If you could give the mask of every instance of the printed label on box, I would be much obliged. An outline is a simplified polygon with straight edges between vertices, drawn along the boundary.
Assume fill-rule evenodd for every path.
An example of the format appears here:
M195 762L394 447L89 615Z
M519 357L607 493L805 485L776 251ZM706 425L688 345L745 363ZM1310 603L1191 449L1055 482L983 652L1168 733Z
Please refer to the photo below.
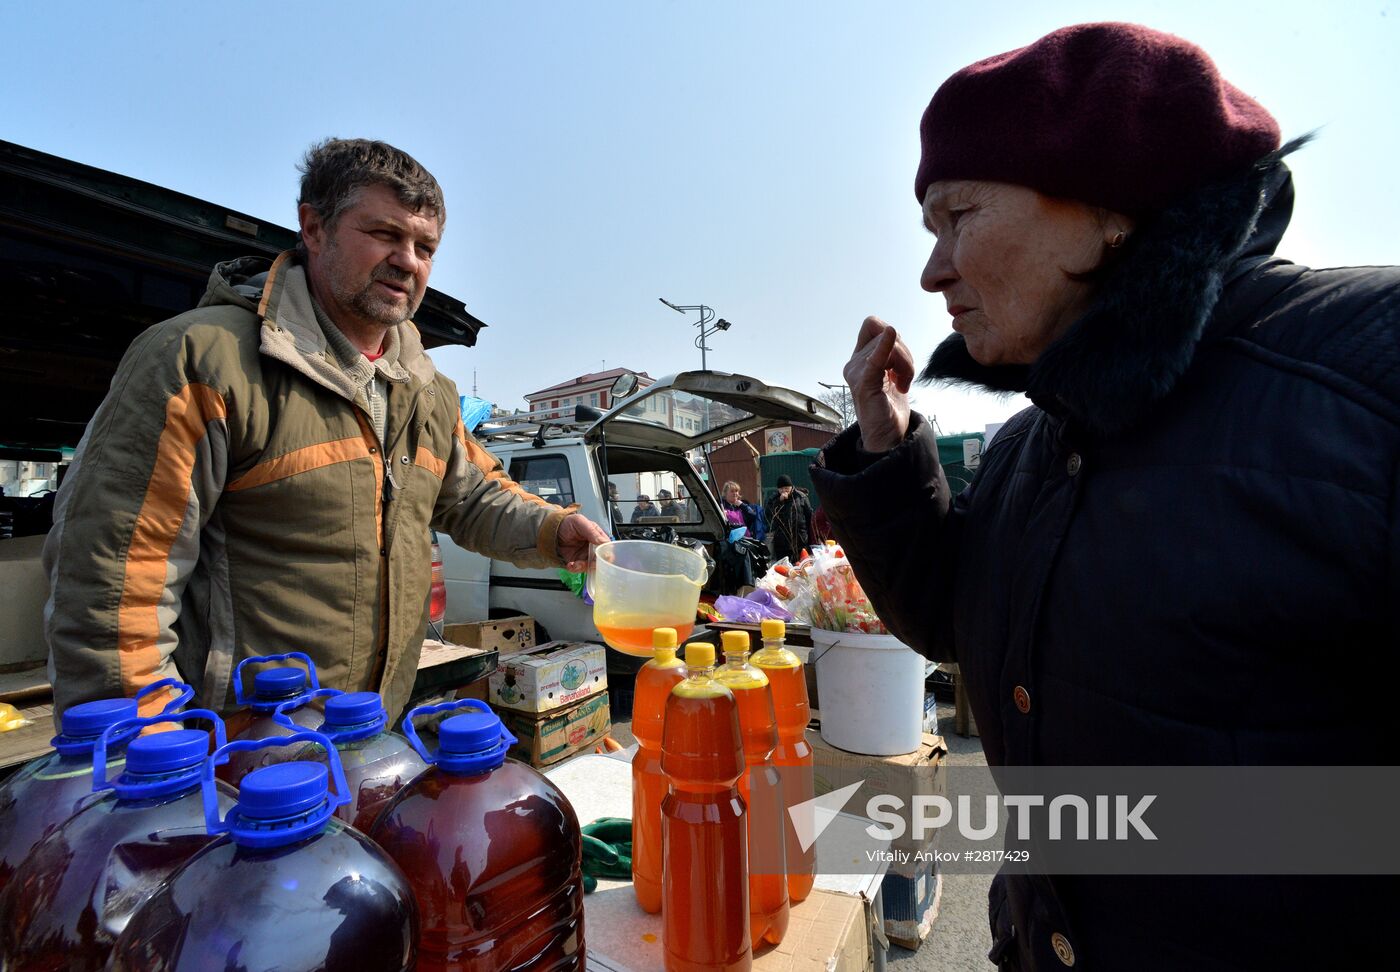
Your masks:
M529 713L543 713L574 704L607 689L605 650L603 646L589 643L552 642L501 659L497 671L490 676L490 700L493 705Z

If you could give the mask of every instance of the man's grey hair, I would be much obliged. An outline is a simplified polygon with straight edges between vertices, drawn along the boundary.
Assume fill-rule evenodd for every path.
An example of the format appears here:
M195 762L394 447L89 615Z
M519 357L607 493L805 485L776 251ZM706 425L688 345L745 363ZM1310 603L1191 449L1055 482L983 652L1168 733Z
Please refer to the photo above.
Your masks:
M330 138L313 145L307 152L299 168L302 174L298 204L309 204L329 230L333 230L342 213L355 203L361 190L370 185L384 185L394 191L402 204L414 212L429 212L436 215L440 227L445 224L445 204L440 186L430 172L406 153L384 142L375 140ZM300 238L296 247L303 261L308 256Z

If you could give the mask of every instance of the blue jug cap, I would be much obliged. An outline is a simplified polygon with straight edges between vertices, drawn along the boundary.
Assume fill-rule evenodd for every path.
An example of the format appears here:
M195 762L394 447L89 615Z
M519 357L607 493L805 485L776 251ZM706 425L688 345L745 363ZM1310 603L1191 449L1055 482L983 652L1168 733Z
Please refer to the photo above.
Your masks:
M51 740L53 747L62 755L84 755L92 752L97 741L110 726L138 718L138 701L161 688L173 688L180 694L161 711L167 713L177 710L189 701L194 693L192 688L174 678L165 678L157 681L138 692L134 698L105 699L74 705L64 711L60 720L60 733ZM114 737L114 742L124 742L132 738L140 727L129 727L123 735Z
M238 809L241 816L251 821L277 821L302 815L321 806L327 799L329 792L329 775L326 766L317 761L277 763L251 772L244 779L238 790Z
M505 727L499 717L484 703L477 700L467 699L416 708L405 717L403 725L405 735L423 759L449 773L460 775L472 775L487 772L504 764L509 748L518 741ZM439 749L434 753L429 752L418 737L414 724L415 718L458 709L471 710L444 720L438 727Z
M308 683L306 673L302 669L293 667L277 667L258 672L254 678L254 688L255 698L259 701L283 698L300 694Z
M237 845L254 848L269 848L287 845L318 834L325 828L336 808L349 802L349 795L339 754L329 738L319 732L303 731L288 736L254 740L239 740L220 747L203 766L204 805L208 831L212 834L227 832ZM244 778L239 788L237 804L220 820L214 781L214 769L233 752L296 744L313 741L326 750L326 763L315 761L295 761L279 763L254 770ZM335 783L335 793L329 788L332 777Z
M318 690L320 686L314 663L304 652L290 652L281 654L245 658L235 668L233 678L235 700L237 705L247 705L259 713L270 713L277 704L307 691L308 677L311 690ZM299 662L303 667L292 665L280 665L257 672L253 680L253 693L251 697L245 694L244 670L251 666L265 666L288 661Z
M337 743L351 741L377 734L387 727L387 714L380 695L374 692L341 693L325 702L324 721L319 731L329 735Z
M138 706L134 699L123 698L98 700L71 706L62 713L61 728L63 736L74 738L98 736L108 727L119 722L138 717Z
M155 775L169 773L198 766L209 753L209 736L207 732L186 728L137 738L130 743L127 752L126 771L130 773Z
M93 754L93 792L113 789L119 799L130 800L165 797L199 786L202 768L210 750L210 734L204 730L182 729L135 738L128 744L124 768L116 778L108 780L107 751L112 742L148 726L160 723L185 723L199 718L213 724L215 748L225 743L225 728L221 719L210 710L193 709L182 712L147 718L136 718L109 726L96 743Z

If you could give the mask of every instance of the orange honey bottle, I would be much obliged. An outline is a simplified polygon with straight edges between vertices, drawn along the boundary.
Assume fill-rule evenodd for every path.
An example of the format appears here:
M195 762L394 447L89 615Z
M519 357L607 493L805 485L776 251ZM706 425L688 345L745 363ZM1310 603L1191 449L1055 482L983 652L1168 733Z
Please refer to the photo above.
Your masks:
M670 786L662 805L663 859L662 875L664 968L669 972L746 972L752 968L749 913L748 855L745 806L737 786L745 766L736 699L728 688L714 680L715 654L712 644L693 643L686 646L687 677L674 687L665 705L662 766Z
M633 732L639 744L632 761L632 841L633 845L632 870L634 891L639 905L649 913L659 913L662 903L662 863L661 806L668 790L668 783L661 766L665 706L672 689L685 678L684 663L676 656L677 634L674 628L655 628L652 634L654 657L638 671L635 684L633 711Z
M806 738L806 728L810 718L810 707L803 664L796 654L784 646L785 624L780 620L766 619L761 624L763 648L752 656L751 663L768 675L773 697L779 742L773 754L773 762L780 770L783 781L784 809L814 799L813 751ZM786 862L788 870L788 891L791 903L802 902L812 890L816 868L815 850L811 846L804 851L785 811L784 816Z
M785 838L783 789L772 756L779 742L771 687L765 672L749 663L750 636L744 631L726 631L720 635L726 663L715 673L715 679L735 694L746 766L738 787L748 809L750 920L752 944L755 950L765 942L776 945L782 941L790 918L784 843Z

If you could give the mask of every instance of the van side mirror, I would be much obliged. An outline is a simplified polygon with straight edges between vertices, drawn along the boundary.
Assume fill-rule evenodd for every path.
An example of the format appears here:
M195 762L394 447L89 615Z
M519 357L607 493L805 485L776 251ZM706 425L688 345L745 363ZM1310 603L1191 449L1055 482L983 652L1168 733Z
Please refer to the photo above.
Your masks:
M636 391L638 383L637 377L634 373L628 372L619 376L610 388L610 401L614 401L628 397Z

